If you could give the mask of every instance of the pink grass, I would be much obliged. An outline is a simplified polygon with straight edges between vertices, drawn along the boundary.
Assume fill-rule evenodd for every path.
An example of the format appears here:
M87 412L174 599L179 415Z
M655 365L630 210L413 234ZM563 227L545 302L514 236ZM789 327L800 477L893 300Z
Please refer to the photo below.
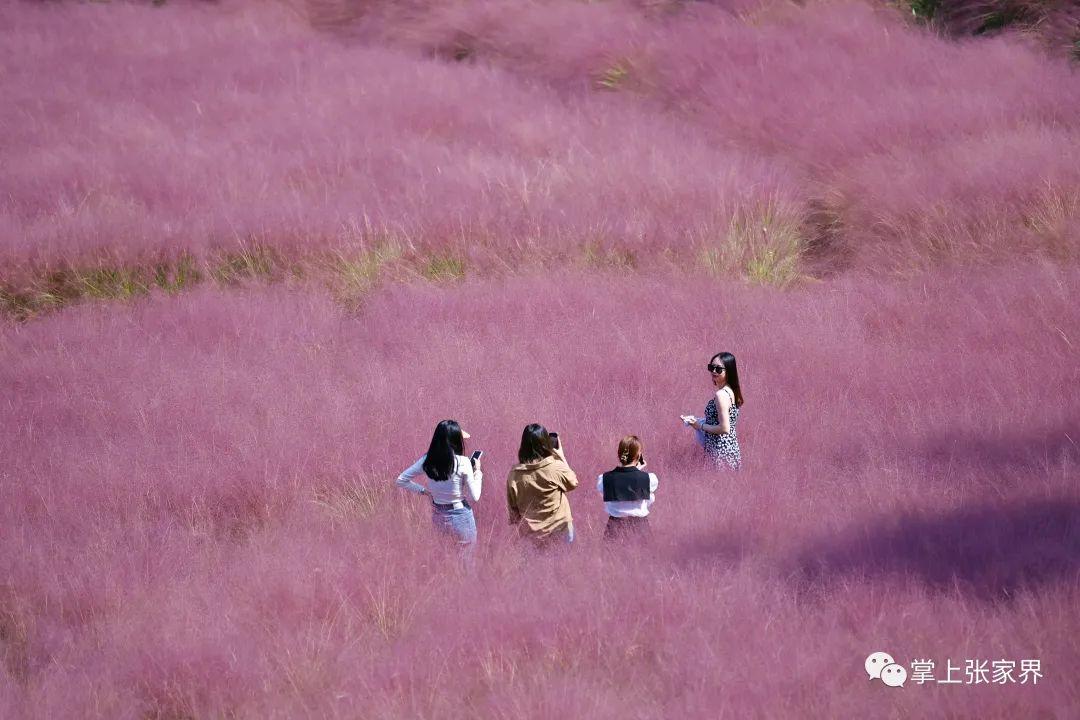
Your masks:
M657 717L943 715L1069 717L1080 705L1070 669L1077 663L1077 441L1075 272L1024 267L960 280L943 274L888 287L857 278L788 293L663 276L580 276L385 288L354 316L311 294L270 289L228 294L207 290L135 304L86 306L1 332L0 368L3 477L9 500L3 505L0 704L13 717L453 717ZM460 419L487 454L477 576L469 579L431 539L425 504L392 488L394 475L423 451L436 419ZM501 487L523 425L532 420L560 430L584 486L571 496L581 542L568 556L530 558L505 524ZM603 511L587 480L612 463L618 436L639 433L662 483L653 519L659 539L650 553L611 556L601 542ZM704 360L722 347L738 355L747 402L739 423L747 469L736 476L701 471L677 415L700 410L709 394ZM1046 677L1037 685L884 688L866 681L861 660L881 647L901 658L1041 658Z
M732 218L793 226L797 241L827 267L903 268L1035 254L1075 259L1080 198L1080 83L1074 70L1009 36L959 44L907 26L894 14L857 3L685 5L649 9L633 3L525 2L513 5L467 2L371 5L365 13L333 13L339 33L313 30L305 15L267 4L69 5L8 4L0 12L3 106L0 110L0 254L5 266L128 262L261 243L295 254L395 245L425 253L452 253L490 271L535 255L572 260L593 245L621 248L645 259L730 250L741 238L729 232Z
M65 266L127 266L191 254L210 264L239 249L265 249L273 258L346 257L359 286L359 309L338 306L311 282L159 294L135 302L85 304L0 330L0 718L407 718L1078 717L1080 549L1077 251L1080 234L1080 84L1075 69L1013 34L958 42L912 26L891 9L864 2L397 2L314 1L281 3L6 3L0 11L0 286ZM486 452L475 574L432 538L426 504L393 488L393 477L424 450L436 420L458 418ZM506 523L502 486L524 424L537 420L560 432L583 486L570 497L580 540L571 553L534 557ZM651 549L614 552L601 541L605 514L589 479L613 464L618 437L637 432L660 479ZM679 414L701 411L710 393L704 362L723 348L738 355L746 400L739 426L746 470L720 475L703 469ZM1040 684L883 687L866 679L862 659L877 649L910 660L1041 659ZM776 281L768 250L797 254L803 271L847 271L780 291L687 269ZM377 284L366 262L431 259L439 283Z

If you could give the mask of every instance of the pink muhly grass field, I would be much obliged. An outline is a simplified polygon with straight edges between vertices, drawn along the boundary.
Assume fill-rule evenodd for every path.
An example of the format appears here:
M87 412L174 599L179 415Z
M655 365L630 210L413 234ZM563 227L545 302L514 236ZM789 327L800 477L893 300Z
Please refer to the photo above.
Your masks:
M665 247L687 250L724 236L736 215L790 225L799 213L790 181L766 159L695 136L682 137L682 123L615 98L580 99L568 104L544 84L522 81L497 68L460 68L386 47L348 46L313 31L272 6L216 8L111 6L36 7L22 4L0 10L9 20L7 94L15 99L0 112L8 170L0 181L0 251L17 261L80 263L104 256L127 262L257 244L295 253L376 248L456 253L497 268L526 254L576 256L583 245L618 242L628 251L657 254ZM74 20L93 27L93 42L66 42L68 27ZM671 146L649 149L660 138L671 138ZM136 30L144 41L131 45L125 39ZM52 87L47 100L39 92L43 81ZM196 55L213 66L190 61Z
M1080 309L1080 80L1075 65L1018 33L960 40L910 22L905 6L853 0L545 1L226 0L219 2L4 3L0 16L0 310L0 346L0 718L407 718L1080 717L1080 619ZM431 531L427 501L394 488L394 478L425 450L436 421L457 418L485 453L477 553L471 569ZM506 522L504 485L524 424L558 430L582 485L571 497L578 539L570 552L536 556ZM649 549L607 546L596 474L613 466L619 437L636 432L660 481ZM738 424L745 468L737 474L708 471L679 414L701 414L712 389L705 362L721 349L737 355L746 401ZM984 660L1040 660L1039 683L884 686L867 680L862 661L874 650L938 663ZM351 290L326 293L313 269L336 259ZM1044 34L1049 45L1072 16L1062 10ZM135 302L74 301L149 293Z
M657 274L578 274L384 287L352 314L315 292L274 287L227 292L204 288L180 296L80 306L27 324L0 327L0 476L8 490L0 511L0 717L866 717L1076 717L1080 702L1072 670L1080 662L1078 428L1076 270L1024 265L960 277L939 273L889 285L855 276L787 292ZM486 453L476 572L470 577L432 535L425 501L393 488L394 476L424 451L436 420L457 418ZM504 483L523 425L536 420L560 432L583 485L570 497L580 540L568 553L538 558L519 544L505 521ZM639 434L661 484L652 518L657 541L648 552L607 548L595 474L614 465L617 440L628 431ZM705 361L721 348L737 354L746 402L738 425L746 469L738 474L703 471L678 414L700 412L711 391ZM1044 676L1037 684L884 687L865 678L862 659L879 649L906 664L913 658L1041 659Z
M638 259L742 257L749 242L783 257L804 256L827 267L906 268L1034 254L1075 261L1080 217L1080 81L1074 68L1011 35L958 43L908 25L895 10L860 2L606 3L548 2L362 3L313 0L306 3L46 4L19 2L0 7L0 154L0 262L15 267L130 262L256 245L296 254L392 247L402 252L451 253L486 271L519 265L526 258L572 259L594 247L615 248ZM744 227L768 227L764 242ZM738 261L724 261L724 271L746 270Z

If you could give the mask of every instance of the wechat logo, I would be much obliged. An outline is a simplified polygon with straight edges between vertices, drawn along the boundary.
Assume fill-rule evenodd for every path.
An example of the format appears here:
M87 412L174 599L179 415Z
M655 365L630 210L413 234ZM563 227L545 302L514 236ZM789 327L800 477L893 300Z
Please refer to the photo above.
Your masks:
M907 671L905 667L896 663L894 659L890 654L881 651L869 654L864 663L864 667L871 681L878 679L888 687L903 687L907 677Z

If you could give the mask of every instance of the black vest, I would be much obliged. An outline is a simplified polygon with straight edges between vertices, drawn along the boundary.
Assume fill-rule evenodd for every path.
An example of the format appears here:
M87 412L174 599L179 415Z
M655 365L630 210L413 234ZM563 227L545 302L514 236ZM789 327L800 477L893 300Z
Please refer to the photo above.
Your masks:
M603 483L603 498L605 502L622 501L640 501L649 499L651 492L650 487L651 483L649 474L635 467L618 467L602 475Z

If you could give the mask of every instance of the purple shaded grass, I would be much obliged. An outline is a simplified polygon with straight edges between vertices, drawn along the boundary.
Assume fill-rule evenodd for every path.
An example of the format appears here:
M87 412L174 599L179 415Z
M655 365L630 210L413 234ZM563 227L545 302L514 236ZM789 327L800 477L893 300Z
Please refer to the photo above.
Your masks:
M132 305L85 306L0 332L0 447L7 498L1 509L0 708L12 717L355 717L746 716L851 716L871 713L1070 716L1080 701L1067 670L1077 663L1077 405L1075 271L1025 266L961 279L940 275L887 286L855 277L787 293L664 276L587 275L385 288L353 315L320 296L271 288L226 294L207 289ZM432 540L426 504L393 488L393 477L423 451L434 423L447 415L462 421L485 454L485 490L477 509L480 539L475 576ZM560 432L583 484L570 498L581 541L572 553L536 558L520 546L506 524L502 489L523 425L536 420ZM613 464L618 437L638 433L661 483L653 519L657 542L647 553L610 551L601 541L604 511L588 480ZM736 352L747 401L739 421L746 471L719 475L703 470L678 414L700 411L710 393L705 360L721 348ZM862 659L882 647L900 658L1041 659L1046 677L1036 686L914 686L890 693L864 679Z

